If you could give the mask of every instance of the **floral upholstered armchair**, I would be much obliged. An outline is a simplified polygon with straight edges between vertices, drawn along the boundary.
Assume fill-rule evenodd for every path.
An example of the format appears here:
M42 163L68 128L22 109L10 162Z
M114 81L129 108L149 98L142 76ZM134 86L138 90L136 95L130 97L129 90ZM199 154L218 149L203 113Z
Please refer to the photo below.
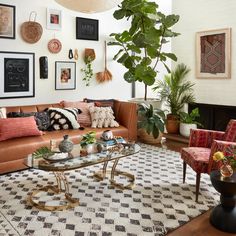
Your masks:
M219 168L219 164L213 161L213 154L218 151L225 152L229 148L236 148L236 120L230 120L228 124L225 132L219 131L207 130L201 129L197 129L191 130L189 143L189 147L182 148L181 153L181 157L183 160L183 183L185 183L186 169L188 164L196 173L196 196L195 200L198 201L201 173L209 173L214 170Z

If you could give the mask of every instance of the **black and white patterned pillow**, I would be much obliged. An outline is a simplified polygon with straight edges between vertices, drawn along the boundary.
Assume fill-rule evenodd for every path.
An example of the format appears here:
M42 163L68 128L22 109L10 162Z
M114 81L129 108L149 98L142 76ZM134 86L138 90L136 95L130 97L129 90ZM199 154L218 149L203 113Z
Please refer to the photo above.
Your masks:
M80 127L79 123L77 121L77 114L81 114L81 110L76 108L64 108L66 109L58 108L50 108L46 111L48 111L50 119L50 126L48 130L53 130L72 129L79 129Z

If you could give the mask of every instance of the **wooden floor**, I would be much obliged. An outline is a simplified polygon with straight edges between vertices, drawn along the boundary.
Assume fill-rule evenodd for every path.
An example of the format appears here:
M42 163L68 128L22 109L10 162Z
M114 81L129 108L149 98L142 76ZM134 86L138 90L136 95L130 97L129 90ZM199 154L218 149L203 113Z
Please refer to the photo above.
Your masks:
M210 224L209 219L211 211L212 210L210 210L205 213L195 218L186 224L169 233L168 236L236 236L236 234L232 234L223 232L215 228ZM179 152L181 148L187 146L186 144L172 141L167 141L162 143L162 145L158 145L156 146L161 146L168 149Z

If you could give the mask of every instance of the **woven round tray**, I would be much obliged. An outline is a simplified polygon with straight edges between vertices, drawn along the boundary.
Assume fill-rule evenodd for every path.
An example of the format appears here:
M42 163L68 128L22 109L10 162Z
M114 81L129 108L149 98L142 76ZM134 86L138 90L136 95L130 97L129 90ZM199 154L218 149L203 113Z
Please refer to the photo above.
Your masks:
M61 42L57 39L53 39L49 41L48 44L48 50L52 53L59 53L61 51L62 47L62 46Z

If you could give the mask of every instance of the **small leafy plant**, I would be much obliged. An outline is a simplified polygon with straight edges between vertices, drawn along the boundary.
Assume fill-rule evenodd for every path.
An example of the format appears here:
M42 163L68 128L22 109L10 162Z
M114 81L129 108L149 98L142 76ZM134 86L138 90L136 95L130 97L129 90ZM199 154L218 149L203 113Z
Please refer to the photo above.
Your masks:
M38 149L32 154L33 158L38 159L36 158L40 158L47 154L52 154L53 153L48 147L44 146L45 147L42 147Z
M92 65L92 61L94 60L93 58L88 56L89 57L87 57L84 59L85 63L85 68L80 70L83 72L84 72L84 76L82 80L85 81L86 86L89 86L90 84L90 82L94 74L93 72Z
M195 120L200 117L199 110L200 109L196 108L192 110L190 114L189 114L185 112L181 112L179 113L180 115L180 122L187 124L196 124L200 126L202 126L202 124Z
M86 147L88 144L92 144L96 142L96 133L95 131L92 131L88 132L89 133L83 135L80 144L82 148Z
M164 126L165 114L162 110L158 109L154 109L152 105L147 105L143 103L141 104L139 104L138 113L139 117L138 126L139 129L143 128L148 134L152 134L155 139L158 138L159 134L159 132L164 132Z

